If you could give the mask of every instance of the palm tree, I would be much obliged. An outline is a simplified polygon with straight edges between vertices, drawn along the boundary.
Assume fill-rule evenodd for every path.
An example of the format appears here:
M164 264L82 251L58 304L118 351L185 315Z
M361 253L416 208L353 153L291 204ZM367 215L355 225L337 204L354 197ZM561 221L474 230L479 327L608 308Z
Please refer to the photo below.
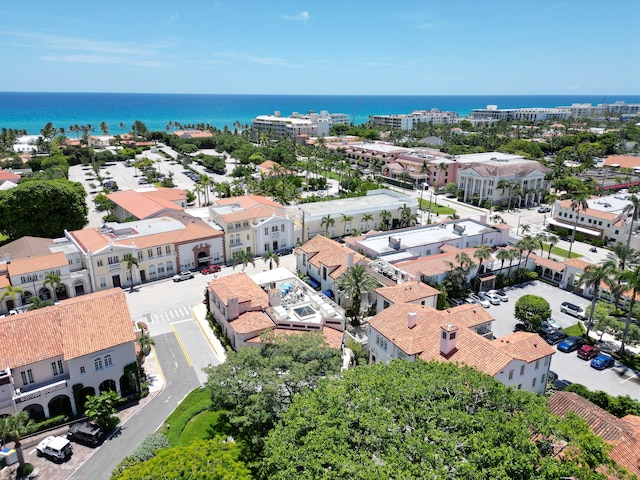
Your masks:
M537 247L537 241L533 237L527 236L516 242L516 247L522 252L526 251L527 253L525 260L525 268L527 267L528 259L530 255Z
M15 303L16 297L17 295L21 295L23 293L23 289L20 287L16 286L8 285L2 294L1 300L4 301L6 297L10 297L12 302L12 307L15 307Z
M555 235L548 235L547 237L547 241L549 245L548 258L550 258L551 253L552 249L559 241L559 237Z
M510 260L511 255L509 250L503 248L499 250L496 254L496 259L501 261L500 273L501 271L501 274L503 269L505 261Z
M38 296L33 295L29 299L29 305L27 309L28 311L32 311L38 309L44 308L53 305L53 302L50 300L43 300Z
M640 262L640 253L633 249L621 243L616 243L607 254L605 260L601 265L610 264L618 271L623 271L628 268L632 268Z
M589 195L584 191L578 191L571 194L571 208L575 213L574 226L572 232L571 240L567 257L567 259L571 259L571 253L572 249L578 222L578 215L579 211L588 208L588 204L587 202Z
M243 272L250 262L255 268L255 260L253 254L244 250L239 250L233 254L233 264L232 268L235 269L236 265L241 264L243 265Z
M612 271L610 266L598 266L590 265L585 268L583 274L580 278L577 283L578 286L584 286L592 295L591 309L587 323L586 337L588 338L590 329L592 325L594 312L600 288L602 282L610 278Z
M619 352L624 354L626 341L629 330L637 293L640 291L640 265L637 265L632 269L620 272L619 277L624 283L625 281L627 290L631 290L630 303L622 338Z
M45 275L43 283L44 286L50 285L53 291L54 302L57 301L57 290L61 283L61 279L59 275L54 273L50 272Z
M495 223L497 223L504 224L505 222L503 218L503 217L498 214L496 214L491 217L491 221Z
M522 250L516 245L517 246L513 249L508 251L509 253L509 267L507 279L510 279L512 268L513 263L516 259L521 261Z
M278 267L279 265L279 256L271 250L267 250L261 257L261 259L266 263L264 264L269 263L269 269L271 270L274 262Z
M548 239L548 238L547 234L543 232L538 232L534 237L535 241L538 242L539 247L541 250L540 256L543 257L544 249L544 244Z
M367 213L362 216L362 221L365 222L365 230L368 231L369 229L369 222L373 220L373 215L369 213Z
M635 195L631 195L629 199L632 203L626 206L623 211L624 214L629 214L627 213L632 212L630 219L629 233L626 245L629 247L633 230L633 226L634 222L640 218L640 197Z
M411 208L404 203L402 207L398 207L398 211L400 212L400 227L408 227L414 225L417 219L416 215L411 212Z
M499 180L497 185L497 189L501 190L501 198L504 197L505 191L506 190L510 190L511 188L511 182L505 179L501 179L503 180ZM510 204L511 203L509 199L509 206ZM502 205L504 205L503 202Z
M347 231L347 224L351 222L352 219L353 221L353 216L350 216L343 213L342 216L342 218L344 226L344 235L346 235Z
M126 253L123 257L122 263L126 263L126 267L130 272L131 276L131 280L130 291L133 291L134 285L133 265L139 269L139 259L131 253Z
M331 214L327 214L326 216L322 218L321 225L321 227L325 226L325 236L328 237L329 228L335 225L335 219L331 217Z
M520 233L523 235L525 235L529 233L531 229L531 225L526 223L520 226Z
M21 439L34 431L36 426L34 422L25 410L23 410L13 415L11 415L0 418L0 438L10 438L14 443L15 448L20 466L25 464Z
M104 122L101 122L99 127L103 135L106 136L109 134L109 127L107 123L103 121Z
M491 258L491 248L487 245L479 245L475 250L473 254L474 258L478 259L478 268L475 276L478 280L477 282L478 288L480 284L479 279L480 270L482 266L482 262Z
M154 339L149 336L149 335L145 333L138 337L137 340L138 345L140 346L144 355L148 355L151 349L151 346L155 345L155 343Z
M392 217L392 213L386 210L382 210L379 215L379 216L381 220L381 224L382 230L388 230L389 226L390 226L389 223Z
M356 265L346 270L343 275L339 277L336 283L341 295L344 295L344 298L351 297L352 316L354 324L358 324L361 308L362 298L379 286L378 281L367 272L364 266L360 265Z

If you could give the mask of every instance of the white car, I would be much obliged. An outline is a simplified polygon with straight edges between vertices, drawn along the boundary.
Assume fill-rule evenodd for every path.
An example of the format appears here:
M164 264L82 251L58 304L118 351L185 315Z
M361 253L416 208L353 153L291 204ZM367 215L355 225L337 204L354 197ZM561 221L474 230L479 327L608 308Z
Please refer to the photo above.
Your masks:
M485 308L490 308L490 301L486 300L475 294L472 294L467 297L466 301L469 303L479 304Z
M487 292L498 296L502 302L507 302L510 300L509 299L505 291L501 289L496 289L498 290L490 290Z
M499 305L501 304L501 300L498 296L498 295L488 292L479 292L478 296L488 301L493 305Z
M180 282L180 281L194 278L194 276L192 272L188 271L183 271L173 276L173 281L176 282Z

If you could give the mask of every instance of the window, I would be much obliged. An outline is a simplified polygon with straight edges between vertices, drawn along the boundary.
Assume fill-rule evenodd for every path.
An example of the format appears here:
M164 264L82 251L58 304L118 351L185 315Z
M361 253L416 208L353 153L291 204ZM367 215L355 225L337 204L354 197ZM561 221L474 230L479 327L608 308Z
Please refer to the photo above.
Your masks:
M514 371L512 368L509 372L509 377L508 377L510 381L513 377Z
M99 283L100 289L103 289L107 287L106 277L99 277Z
M269 250L269 246L268 243L265 243L264 246L264 250L265 252Z
M322 268L322 276L323 280L326 280L327 278L327 269L324 265Z
M302 255L302 262L303 266L306 266L307 262L307 255L308 254L304 253Z
M536 370L540 367L539 366L540 361L538 359L535 364L535 368Z
M518 388L518 390L522 389L522 384L519 384L517 388Z
M80 374L85 376L86 372L85 366L81 366L80 369Z
M542 375L540 380L541 384L544 384L546 376L547 375L543 374Z
M103 260L99 259L101 260L97 260L97 262L96 262L98 267L102 267L103 265Z
M153 249L149 248L147 251L147 254L148 258L153 258Z
M451 332L449 338L451 340L455 339L456 337L456 332Z
M278 226L272 226L272 233L277 233L278 231Z
M386 309L390 307L390 302L389 302L385 300L383 302L383 309Z
M103 368L103 363L101 358L98 358L94 359L94 366L96 371L102 370Z
M53 362L51 363L52 367L53 375L56 376L64 374L63 363L61 360L56 361L58 362Z
M264 229L264 234L267 235L269 234L269 230L268 227Z
M171 247L170 245L166 245L165 248L165 252L167 255L171 254Z
M120 263L120 261L119 256L112 256L108 257L108 264L111 265L115 265Z
M243 223L243 227L248 227L249 225L247 220L244 220Z
M23 385L33 384L34 383L34 379L33 374L31 369L27 369L29 370L23 371L21 373L21 377Z
M536 385L537 378L535 376L532 380L532 387L535 387Z
M156 247L156 252L158 256L161 256L162 254L162 248L160 247Z
M113 365L111 355L107 354L104 358L104 362L105 368L111 367Z
M520 368L520 376L523 376L524 375L525 367L523 364Z
M285 225L283 224L281 224L280 229L281 232L284 232L285 230Z

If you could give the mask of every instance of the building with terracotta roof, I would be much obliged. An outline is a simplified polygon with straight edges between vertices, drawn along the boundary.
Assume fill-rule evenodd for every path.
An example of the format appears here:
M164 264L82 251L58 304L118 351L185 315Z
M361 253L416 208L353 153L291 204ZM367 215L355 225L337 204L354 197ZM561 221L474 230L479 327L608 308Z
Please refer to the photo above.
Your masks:
M287 207L288 215L294 219L296 227L295 241L302 243L317 235L323 235L330 238L351 235L353 229L362 232L381 229L383 225L383 213L389 214L388 227L395 229L399 227L401 221L403 208L407 206L412 216L417 214L418 203L416 198L397 192L385 189L369 190L365 196L337 199L328 201L304 203L299 205ZM326 224L329 217L329 225Z
M345 243L354 250L363 253L369 257L379 259L391 264L426 257L440 253L440 247L445 243L460 248L468 248L483 245L492 247L508 245L509 237L509 229L499 225L489 225L485 219L481 218L479 220L465 219L446 221L440 223L406 228L401 230L381 232L376 231L356 237L345 238Z
M491 205L507 205L511 197L511 205L522 206L530 206L541 203L544 193L549 187L550 183L545 178L545 174L550 170L537 161L527 160L520 156L494 152L464 155L456 157L459 165L456 181L459 189L464 190L463 201L481 205L488 201ZM497 185L503 180L517 186L520 191L518 195L516 188L502 189Z
M119 191L108 194L107 198L115 204L115 208L113 213L119 222L128 221L131 219L141 220L155 216L161 215L172 210L182 211L186 206L186 195L185 191L179 189L159 188L152 189Z
M368 265L370 261L359 253L355 252L346 246L321 235L317 235L295 250L296 262L296 270L307 277L307 281L314 289L322 291L328 296L336 299L338 303L343 304L339 289L337 287L337 281L348 269L357 264ZM373 301L373 297L367 300Z
M82 254L84 267L89 271L93 291L134 285L171 277L179 271L196 269L214 263L222 263L224 258L223 233L204 221L180 212L173 212L172 215L125 223L106 223L101 227L65 232L66 237L75 245ZM125 257L128 253L138 259L138 266L128 269Z
M256 346L261 344L260 335L268 330L274 330L279 334L288 334L292 332L322 332L328 344L337 348L341 348L344 325L344 310L327 297L315 292L288 270L282 267L250 276L244 273L238 273L212 280L208 285L208 308L235 350L247 346Z
M21 176L11 171L5 170L0 168L0 186L3 185L8 182L9 183L16 185L20 183L21 177Z
M206 138L213 137L213 133L207 130L203 131L204 130L182 130L178 131L171 132L176 136L184 139L199 138Z
M19 311L28 304L32 296L36 296L43 300L50 300L57 301L91 292L92 289L88 271L83 267L82 256L77 248L65 238L53 239L34 237L23 237L0 247L0 277L3 281L0 285L0 295L9 292L1 302L0 312L5 313L15 310ZM22 290L14 294L6 288L10 286Z
M587 208L581 208L575 211L571 206L572 200L556 200L553 207L552 218L548 218L547 222L556 229L562 228L570 232L575 228L577 233L601 240L606 243L610 242L626 244L631 226L632 210L632 204L629 198L631 194L618 193L603 197L594 197L587 200ZM635 248L640 247L640 236L632 234L630 247Z
M124 292L120 289L112 289L66 300L59 304L0 319L0 416L26 410L32 418L46 418L62 414L75 415L80 411L88 395L96 395L112 389L123 397L139 391L135 348L136 332L128 308Z
M209 219L219 225L225 234L225 263L233 262L234 254L241 250L251 253L255 256L260 256L268 251L277 252L294 248L294 221L287 215L284 207L264 197L256 195L247 195L216 200L209 208Z
M554 350L536 334L519 332L490 341L493 318L485 309L477 305L464 305L440 311L428 306L409 304L396 304L386 309L369 319L369 343L370 361L387 363L392 359L403 359L414 362L417 358L427 361L449 361L471 366L493 377L507 386L537 393L544 393Z
M636 170L640 169L640 156L630 155L610 155L603 162L602 166L607 167L614 168L620 168L632 170Z
M625 468L631 473L640 477L640 417L635 415L628 415L618 418L579 395L573 392L557 391L549 398L548 405L551 412L557 415L564 417L571 412L584 419L594 433L612 446L608 456L619 465Z
M417 281L407 281L409 282L380 287L375 290L376 298L377 313L395 304L400 304L407 303L419 305L424 305L436 308L437 300L440 291L424 283Z

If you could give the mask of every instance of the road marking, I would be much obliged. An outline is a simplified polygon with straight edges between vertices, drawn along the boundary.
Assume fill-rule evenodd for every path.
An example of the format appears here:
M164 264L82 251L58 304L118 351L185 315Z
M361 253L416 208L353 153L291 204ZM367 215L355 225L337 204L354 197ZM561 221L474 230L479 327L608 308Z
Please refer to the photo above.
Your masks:
M171 325L181 324L182 323L186 323L194 321L193 319L182 319L184 320L180 320L172 322L171 321Z
M171 320L175 319L174 318L173 311L168 311L167 313Z
M620 382L620 384L624 383L630 380L638 378L638 376L636 375L632 375L630 376L624 380Z
M194 366L193 365L187 352L173 324L169 324L174 334L183 353L186 359L189 366L190 367Z

